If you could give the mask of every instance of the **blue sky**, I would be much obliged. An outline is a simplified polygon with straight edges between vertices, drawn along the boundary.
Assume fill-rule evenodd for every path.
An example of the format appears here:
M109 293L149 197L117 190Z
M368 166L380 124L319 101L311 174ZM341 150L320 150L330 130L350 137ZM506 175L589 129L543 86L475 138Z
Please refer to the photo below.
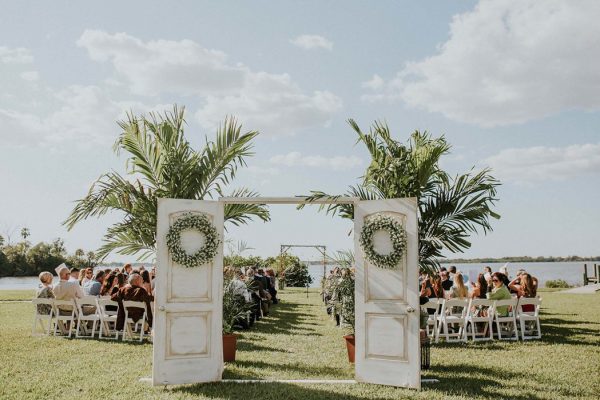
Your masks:
M356 137L345 121L353 117L365 130L376 119L386 119L397 139L405 141L415 128L446 136L454 150L442 163L452 173L490 166L502 182L497 209L503 219L494 222L494 233L473 237L473 247L464 254L470 257L518 255L595 255L600 253L600 69L599 3L592 1L456 1L434 2L385 1L173 2L17 2L1 1L0 26L0 234L16 239L21 226L30 227L33 242L63 236L69 249L99 247L104 230L119 216L87 221L68 233L61 225L76 200L84 195L92 182L109 169L124 171L125 158L114 155L111 146L119 132L115 122L131 109L138 113L169 108L174 103L187 106L187 138L199 146L226 114L237 115L245 129L261 131L248 169L241 171L233 186L249 186L264 195L295 196L316 189L339 194L356 181L369 161L364 149L354 145ZM261 255L277 253L280 243L323 243L333 250L351 247L350 223L309 210L297 211L291 206L273 207L273 221L229 229L229 238L245 241ZM317 257L314 252L298 252L304 258Z

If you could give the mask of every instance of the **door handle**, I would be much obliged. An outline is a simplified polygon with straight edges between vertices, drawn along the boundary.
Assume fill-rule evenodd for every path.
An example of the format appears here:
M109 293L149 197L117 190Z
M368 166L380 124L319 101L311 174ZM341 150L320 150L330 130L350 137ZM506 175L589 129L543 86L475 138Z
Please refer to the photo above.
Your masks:
M406 309L407 312L410 313L414 313L415 309L413 307L409 306Z
M159 311L165 311L165 307L164 306L160 306L159 309Z

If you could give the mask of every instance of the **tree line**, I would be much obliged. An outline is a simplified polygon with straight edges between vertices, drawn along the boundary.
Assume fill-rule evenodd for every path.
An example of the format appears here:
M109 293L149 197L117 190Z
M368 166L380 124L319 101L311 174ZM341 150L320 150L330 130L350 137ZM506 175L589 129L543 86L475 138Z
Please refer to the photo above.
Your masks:
M92 251L87 252L82 249L78 249L70 255L67 251L63 239L58 238L49 243L45 242L40 242L34 245L26 239L31 235L26 227L21 230L21 241L14 243L7 243L4 237L0 235L0 277L35 276L44 271L54 271L55 268L62 263L66 263L69 267L76 267L80 269L87 267L93 267L99 264L99 260L96 254Z

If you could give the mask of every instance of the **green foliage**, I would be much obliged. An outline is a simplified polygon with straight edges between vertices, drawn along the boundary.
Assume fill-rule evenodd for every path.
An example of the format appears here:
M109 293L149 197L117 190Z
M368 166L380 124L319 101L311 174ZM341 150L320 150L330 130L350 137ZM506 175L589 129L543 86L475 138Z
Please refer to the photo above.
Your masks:
M451 148L443 136L435 138L426 132L415 131L406 145L393 139L387 125L376 121L368 133L363 133L354 120L348 121L358 136L358 142L362 143L370 153L371 161L365 172L361 184L351 187L345 195L367 200L415 197L418 201L419 233L419 258L421 270L430 271L438 268L443 251L462 252L471 246L469 235L481 231L486 233L492 230L490 219L501 217L491 209L497 200L496 189L500 184L491 174L489 169L484 169L479 172L472 170L465 174L452 177L438 166L441 157L448 154ZM353 219L354 212L352 204L331 204L320 207L328 212L336 213L345 218ZM313 191L310 199L337 198L320 191Z
M569 283L564 280L560 279L556 279L558 280L549 280L545 282L545 287L548 288L570 288L572 287Z
M232 285L232 280L224 277L223 286L223 333L227 334L231 334L237 321L246 317L247 313L251 310L252 305L251 303L247 303L243 295L236 293L234 285Z
M48 271L53 272L55 267L65 262L70 267L84 268L89 266L93 267L98 264L98 259L92 251L86 254L83 250L72 255L68 255L62 239L56 239L52 243L40 242L33 246L29 242L25 241L20 242L3 246L0 249L0 277L15 276L34 276L44 271Z
M229 256L224 256L224 266L229 266L233 267L238 268L242 267L255 266L259 268L266 268L269 264L262 257L258 256L249 256L245 257L240 255L233 255Z
M259 132L251 131L242 134L241 127L234 118L228 118L218 127L214 141L207 140L201 150L194 150L184 136L184 108L174 107L172 112L137 117L130 113L125 121L118 122L122 131L114 147L116 154L128 153L127 165L129 178L112 171L104 174L94 183L85 197L79 200L64 224L70 229L79 222L90 217L99 217L113 210L122 215L122 220L109 227L104 237L104 244L98 251L99 258L103 258L113 251L127 255L139 254L142 259L154 254L156 240L157 198L207 199L223 196L225 188L234 178L238 168L245 165L245 159L252 155L252 142ZM265 221L269 220L269 213L264 205L232 204L225 206L225 220L236 225L247 223L253 216ZM244 187L232 191L231 196L254 197L258 194Z
M294 260L293 264L287 267L284 272L285 282L286 286L291 287L306 287L310 285L313 281L312 277L309 274L308 270L308 266L300 262L296 256L296 260Z
M342 322L346 323L350 325L350 330L349 334L355 334L355 277L349 272L342 275L342 277L338 280L334 280L331 287L333 304L336 308L342 318Z

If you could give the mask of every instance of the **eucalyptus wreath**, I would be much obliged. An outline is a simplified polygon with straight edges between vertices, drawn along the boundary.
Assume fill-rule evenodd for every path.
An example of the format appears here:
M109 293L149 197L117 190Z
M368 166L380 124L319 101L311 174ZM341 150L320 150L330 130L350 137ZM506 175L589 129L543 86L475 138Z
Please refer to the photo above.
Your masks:
M391 217L380 214L372 218L366 220L360 235L359 242L367 260L374 265L380 268L393 269L397 267L403 256L406 249L406 232L400 223ZM387 231L390 235L393 248L392 252L384 255L376 252L373 245L373 236L375 232L380 230Z
M171 255L172 260L185 267L190 268L202 265L212 260L217 253L220 241L217 230L207 217L202 214L196 214L186 213L171 226L167 235L167 246ZM188 254L181 246L181 232L191 229L196 230L205 235L205 243L203 247L193 254Z

